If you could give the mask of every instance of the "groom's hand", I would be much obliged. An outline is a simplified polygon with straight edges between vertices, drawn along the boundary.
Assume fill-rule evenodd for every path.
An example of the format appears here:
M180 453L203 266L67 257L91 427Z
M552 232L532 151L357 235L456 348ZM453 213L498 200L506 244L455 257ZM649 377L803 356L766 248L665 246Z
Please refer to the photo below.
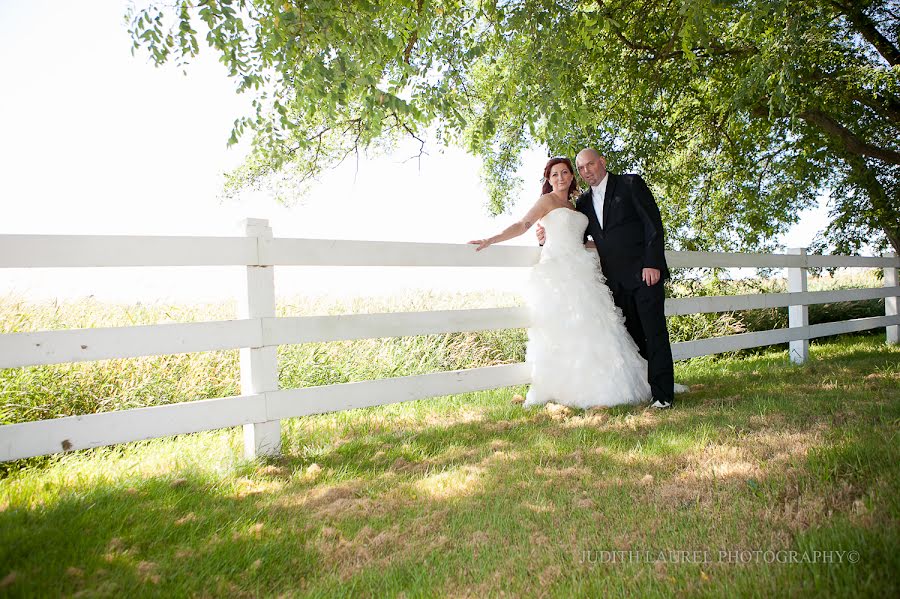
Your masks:
M538 224L536 228L536 235L539 245L543 246L545 242L545 230L542 225Z
M642 279L648 286L652 286L658 283L660 279L661 275L661 271L659 269L651 268L643 268L642 273Z

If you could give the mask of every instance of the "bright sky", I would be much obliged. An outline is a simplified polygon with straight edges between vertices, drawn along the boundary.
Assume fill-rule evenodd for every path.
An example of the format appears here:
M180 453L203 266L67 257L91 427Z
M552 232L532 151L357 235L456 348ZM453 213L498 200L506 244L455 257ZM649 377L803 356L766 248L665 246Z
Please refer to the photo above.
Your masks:
M315 185L302 205L285 208L263 194L247 194L235 203L220 203L222 173L241 163L244 148L225 148L232 121L245 113L251 98L236 95L224 69L206 49L184 74L173 65L155 69L142 54L132 57L124 19L125 1L3 0L0 4L0 62L6 83L0 98L0 233L80 234L236 235L243 217L268 218L276 236L460 243L495 233L514 220L514 216L487 217L485 192L479 180L479 161L458 150L429 146L422 161L408 160L412 146L385 158L346 162ZM237 288L240 269L0 269L0 294L12 291L33 298L94 296L111 300L213 300L231 296ZM279 294L372 292L383 293L410 286L446 289L518 288L523 278L522 269L421 269L413 275L409 269L341 269L336 272L286 268L276 280ZM525 207L537 194L545 153L537 149L526 156L521 171L526 182L518 205ZM825 221L822 209L805 213L803 221L782 240L788 246L805 246ZM533 239L519 238L511 243L529 245Z

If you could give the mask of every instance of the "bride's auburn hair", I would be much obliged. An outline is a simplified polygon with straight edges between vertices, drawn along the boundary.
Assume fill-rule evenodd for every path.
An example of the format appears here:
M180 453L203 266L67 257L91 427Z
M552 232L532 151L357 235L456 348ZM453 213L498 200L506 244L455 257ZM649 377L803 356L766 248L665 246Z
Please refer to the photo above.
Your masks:
M570 186L568 195L570 197L578 192L579 190L576 183L576 175L571 162L567 157L556 157L550 159L547 163L544 169L543 179L542 194L550 193L553 189L549 181L551 169L558 164L565 164L572 175L572 180Z

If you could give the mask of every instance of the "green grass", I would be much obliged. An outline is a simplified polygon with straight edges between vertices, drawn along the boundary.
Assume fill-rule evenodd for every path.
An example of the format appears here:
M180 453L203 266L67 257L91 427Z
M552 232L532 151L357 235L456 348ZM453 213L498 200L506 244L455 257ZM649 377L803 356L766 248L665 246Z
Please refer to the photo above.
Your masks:
M0 594L15 596L495 596L503 593L515 596L896 596L900 566L900 443L900 348L883 346L883 336L852 336L812 345L810 364L791 366L784 351L771 351L741 358L701 358L677 365L677 381L692 385L673 411L658 413L639 408L526 410L510 402L515 388L284 421L284 457L264 463L242 461L240 430L227 430L73 453L21 464L0 481ZM858 563L829 563L730 563L719 559L719 551L857 551ZM709 551L709 563L598 563L599 551Z

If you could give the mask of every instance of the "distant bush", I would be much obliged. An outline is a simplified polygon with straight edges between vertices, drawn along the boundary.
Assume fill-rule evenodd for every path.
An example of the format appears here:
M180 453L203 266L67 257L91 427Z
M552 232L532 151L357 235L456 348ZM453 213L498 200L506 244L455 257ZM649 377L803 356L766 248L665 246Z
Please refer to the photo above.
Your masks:
M670 335L673 342L686 341L724 335L783 328L788 327L788 307L738 311L721 313L674 316L668 319ZM710 280L683 279L669 284L668 297L688 297L766 293L782 293L788 291L784 279L772 278L761 278L732 280L715 278ZM809 323L815 324L884 315L884 299L809 305ZM841 274L835 277L808 277L808 287L810 291L879 287L882 283L876 271L864 271L852 274Z

